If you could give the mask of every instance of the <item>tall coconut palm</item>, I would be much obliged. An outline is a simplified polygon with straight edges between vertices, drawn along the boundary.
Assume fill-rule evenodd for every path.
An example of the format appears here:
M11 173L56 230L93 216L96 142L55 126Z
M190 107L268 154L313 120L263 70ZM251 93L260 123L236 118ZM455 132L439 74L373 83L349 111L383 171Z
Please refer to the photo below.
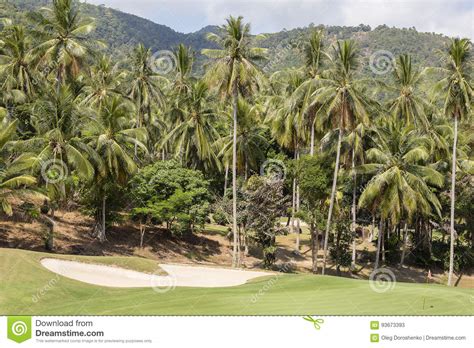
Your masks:
M429 109L429 104L425 95L423 95L420 87L425 70L421 70L417 69L412 66L412 60L410 55L405 54L398 57L393 72L393 84L385 87L390 91L393 91L398 94L394 99L390 101L388 106L391 114L397 118L402 120L408 125L413 124L418 128L427 130L428 122L425 110Z
M472 67L471 54L472 45L469 39L459 39L455 38L450 44L448 53L449 53L446 70L448 74L446 95L444 109L446 115L453 118L454 137L452 155L451 186L451 201L450 224L450 258L448 278L448 285L453 285L454 253L454 247L455 231L454 227L455 213L455 193L457 162L458 121L470 118L472 112L473 94L473 89L471 85L471 71Z
M37 183L36 178L26 173L32 164L31 156L26 153L12 160L6 150L6 144L12 139L16 132L17 121L6 124L0 121L0 204L0 212L9 215L13 215L12 201L26 198L33 195L42 198L46 198L36 191L30 188Z
M113 63L111 57L103 55L97 61L96 65L92 66L90 70L90 74L86 81L86 85L83 87L82 92L84 96L82 103L91 107L100 109L107 98L121 95L122 91L120 89L125 77L125 72L119 70L119 66L118 63Z
M26 97L30 97L34 95L36 81L34 75L34 71L31 57L28 53L31 48L31 39L25 33L25 27L17 25L12 25L4 28L2 32L2 38L0 41L0 78L3 94L3 98L6 104L17 101L23 101Z
M190 96L193 90L193 86L196 81L191 75L194 59L194 54L192 50L182 44L180 44L173 54L176 64L176 71L174 79L170 84L170 91L168 97L168 107L169 109L166 113L166 117L169 122L172 123L172 127L186 120L186 118L182 111L186 108L186 103L190 101Z
M202 80L188 87L187 95L181 96L182 100L176 107L181 116L171 131L168 135L163 138L164 143L170 142L174 147L176 155L179 155L186 164L196 168L206 168L218 166L218 160L214 148L214 144L218 137L218 133L214 127L216 117L214 112L208 102L208 87Z
M50 87L41 99L31 105L32 124L36 133L35 137L24 140L18 140L13 143L20 151L34 153L36 158L33 164L33 169L41 172L41 173L52 198L66 198L66 188L65 184L68 173L74 172L81 180L87 181L93 178L94 169L89 160L94 156L94 151L82 140L80 131L82 124L82 118L79 111L77 99L70 90L68 86L64 84L58 92L55 87ZM48 177L48 169L52 167L53 175L61 175L60 179Z
M164 106L164 96L162 90L163 84L168 81L153 70L153 66L151 49L147 48L142 44L140 44L134 48L130 61L131 69L128 77L129 89L128 94L129 98L135 102L137 109L136 127L140 128L144 126L144 121L151 118L152 110L152 105L160 106Z
M109 180L120 185L125 185L131 175L137 171L137 167L132 155L134 146L139 146L146 154L147 150L145 144L147 140L146 128L129 128L130 120L133 110L130 104L125 102L118 96L105 99L102 107L99 111L97 117L92 117L89 124L84 128L84 140L90 147L94 149L101 160L98 164L100 168L97 172L97 180L99 187L103 187ZM102 205L101 209L102 217L102 226L99 236L100 241L106 241L106 193L102 188Z
M264 160L265 156L265 151L268 146L268 140L263 136L264 131L263 127L258 126L260 120L261 108L258 104L253 106L241 98L239 98L237 112L238 125L237 130L237 168L239 172L243 173L246 180L250 169L258 169L258 164ZM233 153L233 134L222 137L216 142L217 148L221 149L219 156L223 157L223 162L228 163L232 159ZM233 115L228 113L229 119L232 119Z
M176 64L176 75L172 85L173 92L178 95L187 95L191 88L194 81L191 75L194 61L194 53L192 49L182 44L180 44L174 53Z
M53 65L56 72L56 76L57 88L59 89L67 77L74 78L80 73L81 67L88 55L94 55L93 47L101 44L97 41L93 41L87 37L95 28L93 18L82 18L78 10L77 4L72 0L53 0L52 4L52 8L42 8L40 12L31 13L30 16L37 24L41 31L35 31L36 37L41 43L34 48L32 53L39 58L39 64Z
M361 80L357 79L357 62L358 54L354 42L350 40L337 43L334 50L335 55L332 62L332 67L324 72L323 76L317 82L319 86L314 93L314 102L318 103L323 106L325 112L323 121L328 120L332 124L332 128L338 129L338 138L332 188L325 234L323 262L322 273L325 273L329 232L331 228L332 217L336 193L338 175L342 140L344 131L352 129L359 123L367 124L369 120L369 115L368 110L371 105L370 101L366 96L362 88L366 80Z
M376 131L373 141L375 146L365 152L368 163L358 167L357 171L362 174L370 174L374 175L365 188L359 199L359 207L364 207L379 214L381 220L379 232L376 263L375 268L379 267L380 240L382 239L384 222L388 220L393 226L399 223L402 217L410 221L415 214L430 215L434 213L440 216L441 205L432 188L440 188L443 184L443 175L433 168L428 161L430 157L430 142L427 137L420 135L419 131L410 126L402 127L399 121L389 120L385 126L381 127Z
M321 76L323 63L330 60L330 56L324 51L324 35L322 30L315 30L312 31L308 40L305 44L304 50L305 58L305 70L310 79L302 84L294 93L294 97L298 98L303 100L304 108L304 116L307 126L310 130L310 155L314 156L315 140L315 132L316 118L318 113L322 112L321 105L311 99L312 94L314 93L315 83Z
M350 148L350 153L351 171L353 184L352 193L352 205L351 209L352 221L351 227L352 233L352 263L351 265L352 269L355 269L357 256L356 251L356 242L357 208L357 175L356 168L357 164L363 162L364 154L364 139L366 136L366 127L362 122L350 132L345 140L346 140Z
M237 250L237 180L237 131L238 123L237 116L239 95L245 96L259 87L262 83L262 75L254 62L264 59L265 49L252 46L252 42L250 34L250 25L243 22L243 16L236 17L230 16L221 28L221 35L210 33L207 38L217 44L221 48L217 49L204 49L202 53L216 60L215 65L207 72L207 78L218 91L224 99L231 98L233 110L233 150L232 163L233 207L233 259L232 264L236 268L238 255Z
M311 94L311 88L301 88L305 85L306 79L305 71L294 69L283 70L272 75L270 79L274 94L269 98L268 109L268 113L266 122L269 124L272 135L281 146L293 152L295 160L299 158L300 152L307 140L307 128L308 123L305 117L307 112L308 102L308 98ZM299 195L299 187L296 174L293 179L292 198L291 233L295 233L294 228L295 214L298 211L300 202ZM297 226L295 250L299 251L299 239L300 223L298 218L296 221Z

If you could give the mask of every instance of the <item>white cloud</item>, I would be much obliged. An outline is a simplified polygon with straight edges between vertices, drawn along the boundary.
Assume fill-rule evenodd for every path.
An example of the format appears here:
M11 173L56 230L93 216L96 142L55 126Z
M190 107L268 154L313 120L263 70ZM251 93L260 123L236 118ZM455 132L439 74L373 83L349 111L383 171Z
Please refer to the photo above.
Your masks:
M188 32L197 30L206 25L221 24L229 14L244 16L246 20L252 23L253 32L275 32L284 28L288 29L305 26L312 22L316 24L337 25L349 25L368 24L374 27L381 24L399 27L415 27L421 31L437 32L452 36L465 36L473 38L474 4L471 0L355 0L249 0L238 1L218 0L133 0L87 0L91 3L102 4L150 19L160 24L165 24L179 31Z

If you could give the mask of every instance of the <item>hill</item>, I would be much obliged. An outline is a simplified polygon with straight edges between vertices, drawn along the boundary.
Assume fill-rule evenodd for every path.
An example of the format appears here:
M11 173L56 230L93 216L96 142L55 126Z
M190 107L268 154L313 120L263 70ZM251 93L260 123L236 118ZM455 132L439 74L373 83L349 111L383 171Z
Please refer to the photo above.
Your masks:
M206 38L207 33L219 31L217 26L207 26L198 31L186 34L178 32L168 27L137 16L106 7L83 3L78 3L84 16L93 17L96 21L96 30L92 35L93 39L105 40L107 47L107 52L119 59L137 44L141 42L154 51L174 49L180 42L190 46L197 52L198 56L201 49L213 46ZM449 38L440 34L419 32L414 28L396 28L383 25L373 29L366 25L362 24L358 26L319 26L327 32L328 44L340 39L355 39L358 43L366 60L375 52L382 50L389 52L394 56L404 52L413 55L415 63L425 66L440 66L439 52L444 46ZM265 38L258 42L259 45L269 49L269 60L266 64L266 72L272 72L286 67L297 66L302 63L301 57L298 53L301 47L301 43L315 26L311 23L309 26L272 33L265 34ZM26 22L26 13L48 5L52 0L8 0L0 6L0 17L14 18L18 22ZM202 71L201 67L207 61L202 57L198 57L196 71ZM367 68L367 73L371 73Z

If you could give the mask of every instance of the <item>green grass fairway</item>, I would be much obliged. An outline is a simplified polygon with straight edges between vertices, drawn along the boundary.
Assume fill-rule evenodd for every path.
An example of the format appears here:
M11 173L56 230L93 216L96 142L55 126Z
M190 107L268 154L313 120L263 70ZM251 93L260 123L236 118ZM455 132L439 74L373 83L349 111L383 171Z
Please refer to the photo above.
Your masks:
M397 283L393 290L383 293L374 292L366 281L327 276L316 276L307 274L293 275L278 275L257 279L245 285L227 288L177 288L164 293L157 293L151 288L123 289L94 286L59 276L43 268L39 262L42 257L58 257L56 255L11 249L0 249L0 315L158 315L162 314L173 315L302 315L306 314L331 315L474 315L473 290L453 288L436 285ZM157 266L152 261L138 258L129 258L130 262L125 262L125 258L113 258L103 257L103 263L125 266L139 270L150 271ZM97 262L97 258L83 257L84 261ZM79 259L78 257L58 256L62 258Z

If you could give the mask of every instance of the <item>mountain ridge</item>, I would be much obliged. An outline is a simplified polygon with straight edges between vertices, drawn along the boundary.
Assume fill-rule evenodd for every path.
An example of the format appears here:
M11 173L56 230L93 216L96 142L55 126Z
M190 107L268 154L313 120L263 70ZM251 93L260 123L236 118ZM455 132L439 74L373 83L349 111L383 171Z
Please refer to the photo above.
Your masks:
M436 51L442 50L449 38L442 34L419 32L414 28L398 28L382 25L375 28L362 24L358 26L326 26L310 24L305 26L273 33L264 33L265 38L258 41L259 45L269 50L269 56L274 58L268 71L272 72L287 67L297 66L303 62L300 52L301 43L313 28L322 28L326 31L328 44L340 39L356 39L365 59L379 51L387 51L394 57L399 54L406 53L413 55L415 63L427 66L440 66ZM78 2L81 11L83 16L92 17L96 20L96 29L90 36L95 39L105 39L107 46L107 53L112 55L119 59L140 42L154 51L161 50L171 50L181 43L192 47L197 53L197 70L201 72L206 59L199 54L203 48L213 48L214 44L205 39L208 32L217 32L219 27L215 25L209 25L191 33L181 33L168 26L156 23L148 19L144 18L102 5ZM9 11L17 11L13 15L17 21L21 21L28 11L35 10L50 4L52 0L4 0L4 3L13 5L16 10L8 10L2 16L10 16Z

